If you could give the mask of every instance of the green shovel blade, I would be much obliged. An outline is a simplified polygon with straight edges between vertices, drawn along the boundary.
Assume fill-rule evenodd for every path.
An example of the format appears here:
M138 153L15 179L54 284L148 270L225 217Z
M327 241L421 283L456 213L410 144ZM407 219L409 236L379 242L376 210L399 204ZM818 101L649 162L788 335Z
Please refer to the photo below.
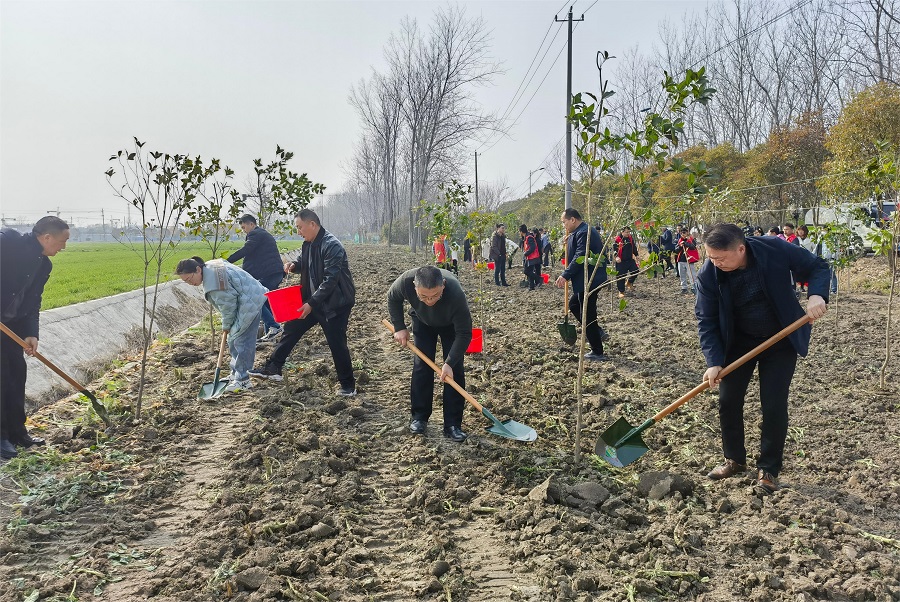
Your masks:
M499 436L510 439L527 442L534 442L537 438L537 434L535 430L528 426L509 419L502 422L495 418L487 408L482 408L482 412L485 417L492 421L492 425L486 428L487 431Z
M623 467L633 462L646 453L649 449L642 439L640 431L628 423L625 418L620 418L598 437L595 447L595 453L610 464L617 467Z
M214 377L214 381L210 383L204 383L198 393L198 399L211 399L220 396L224 391L229 381L219 379L219 370L217 370Z
M557 323L557 325L559 332L563 340L566 344L573 345L577 342L577 332L575 324L572 324L567 321Z

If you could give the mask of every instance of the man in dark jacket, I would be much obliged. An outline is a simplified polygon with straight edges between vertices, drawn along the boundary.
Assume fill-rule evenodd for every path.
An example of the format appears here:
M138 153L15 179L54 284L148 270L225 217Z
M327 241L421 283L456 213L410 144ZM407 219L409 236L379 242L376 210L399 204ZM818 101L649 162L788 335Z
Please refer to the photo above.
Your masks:
M304 209L295 216L295 224L300 235L304 238L299 262L290 262L284 265L284 272L301 273L301 289L304 302L300 309L298 318L285 323L283 335L263 368L249 371L250 376L282 381L282 369L289 355L305 333L317 324L321 326L331 352L340 386L338 395L351 396L356 394L352 363L347 341L347 331L350 313L355 301L355 286L350 271L346 252L340 241L321 226L318 215L312 210Z
M495 231L491 239L489 260L495 263L494 271L495 285L500 286L509 286L506 281L505 275L506 269L507 252L505 230L505 224L497 224Z
M701 346L708 368L703 377L713 387L719 385L719 413L725 462L707 475L716 480L741 474L747 469L747 455L745 446L743 409L747 387L758 363L762 412L760 451L757 462L757 487L771 494L779 488L777 478L783 464L783 455L788 424L788 394L798 355L807 356L811 331L811 325L805 325L723 378L718 376L724 367L806 314L813 320L823 317L827 309L829 270L827 263L804 249L776 237L746 237L735 224L717 224L707 232L705 239L708 259L697 280L698 291L695 309ZM793 292L791 271L809 282L809 295L805 313Z
M672 231L667 226L663 226L660 236L661 256L666 264L665 272L675 269L670 258L676 247L675 242L675 238Z
M242 268L257 280L270 291L278 288L284 278L283 263L274 237L264 229L257 226L256 218L246 213L239 220L240 227L246 234L246 241L242 248L234 252L227 258L227 262L234 263L243 259ZM262 317L265 333L262 340L272 341L283 331L275 320L268 301L262 307Z
M437 339L441 339L444 360L440 380L452 379L464 389L465 383L463 361L465 352L472 338L472 321L466 297L459 282L450 272L431 266L406 271L395 280L388 292L388 309L394 329L394 338L404 347L409 341L409 331L404 319L403 309L404 301L409 303L415 345L433 361L436 353ZM424 434L433 408L433 369L416 356L411 381L411 421L408 429L414 434ZM456 442L464 442L468 435L461 430L464 405L464 397L448 384L444 384L443 396L444 436Z
M69 226L56 216L47 216L37 221L30 233L23 235L11 228L0 229L0 317L3 323L27 343L24 353L31 356L37 351L39 339L39 316L43 290L52 269L50 258L66 247L69 236ZM30 436L25 426L25 388L27 369L22 347L5 334L0 333L0 457L7 459L17 456L16 445L27 447L44 444L43 439Z
M584 358L593 361L604 361L608 359L603 350L603 342L608 340L608 336L598 324L597 311L597 298L600 286L607 280L606 271L606 257L602 250L603 246L600 233L583 221L580 213L572 207L564 211L561 218L562 223L568 235L566 246L566 268L556 282L557 288L564 288L566 281L571 283L572 295L568 302L568 308L580 323L582 318L582 305L585 301L585 288L588 292L587 299L585 334L591 349ZM585 264L576 262L578 258L586 255L586 248L600 256L597 264L588 266L590 279L589 284L585 287Z

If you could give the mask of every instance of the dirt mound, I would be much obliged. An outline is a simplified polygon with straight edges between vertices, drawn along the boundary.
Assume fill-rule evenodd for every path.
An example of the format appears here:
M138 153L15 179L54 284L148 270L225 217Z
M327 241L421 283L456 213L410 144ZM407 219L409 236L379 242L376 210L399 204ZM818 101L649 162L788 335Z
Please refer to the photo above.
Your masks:
M900 442L900 396L878 390L886 297L859 293L840 296L839 323L831 313L815 326L811 356L799 363L791 398L791 421L782 491L768 497L755 491L751 476L713 483L703 475L721 459L715 396L705 392L643 435L652 451L622 470L591 456L595 437L620 416L640 422L696 385L705 368L698 344L691 297L679 295L675 279L642 280L623 313L611 294L601 296L601 320L611 337L606 349L613 361L589 365L585 381L585 457L573 465L576 357L555 330L563 308L562 291L495 287L464 266L460 277L473 303L476 324L484 317L486 353L466 359L468 389L499 418L513 418L538 430L539 440L528 445L488 435L484 418L468 407L462 426L471 436L463 445L442 437L438 409L424 438L407 434L411 354L395 345L379 320L386 316L385 294L394 277L421 259L405 251L373 247L348 248L359 294L350 325L351 352L360 385L357 398L338 399L331 357L318 328L296 347L282 383L264 383L247 392L204 403L195 398L200 384L212 376L214 354L209 335L188 332L155 347L142 422L118 424L105 434L84 417L85 405L73 399L41 410L32 427L52 438L49 448L8 463L3 477L0 600L345 600L791 600L900 600L900 484L895 477ZM92 385L113 408L133 404L138 368L129 363ZM759 413L753 383L746 413L749 450L757 450ZM897 359L889 367L888 383L897 387Z

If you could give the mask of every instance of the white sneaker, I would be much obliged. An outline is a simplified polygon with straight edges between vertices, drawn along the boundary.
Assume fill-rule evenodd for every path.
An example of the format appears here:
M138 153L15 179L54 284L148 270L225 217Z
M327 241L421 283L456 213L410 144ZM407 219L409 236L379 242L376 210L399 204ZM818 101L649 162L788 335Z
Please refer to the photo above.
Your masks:
M274 342L283 332L283 327L271 327L264 336L259 339L260 342Z
M244 390L248 390L254 386L249 378L241 381L233 380L229 381L229 384L225 387L224 392L238 392Z

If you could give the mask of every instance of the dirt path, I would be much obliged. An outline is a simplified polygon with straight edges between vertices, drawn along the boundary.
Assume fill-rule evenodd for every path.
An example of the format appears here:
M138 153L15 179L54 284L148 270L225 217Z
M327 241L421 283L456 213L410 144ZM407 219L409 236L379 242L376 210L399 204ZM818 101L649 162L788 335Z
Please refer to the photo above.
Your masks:
M425 438L407 434L411 355L394 344L381 324L387 287L416 258L405 251L356 246L349 251L360 295L350 325L351 350L361 393L353 399L337 398L331 356L315 330L292 353L285 380L209 403L196 400L197 386L210 378L214 359L208 340L190 332L156 346L143 419L101 434L76 401L44 409L33 421L51 440L50 447L5 467L1 483L0 600L321 601L447 601L742 600L791 602L817 600L900 600L900 483L897 479L900 433L897 360L889 366L890 392L877 390L883 343L884 296L858 293L839 296L839 322L832 313L816 325L810 356L799 363L792 393L783 490L770 497L757 494L749 477L713 483L703 476L720 458L715 396L705 393L646 433L650 453L623 470L590 456L596 436L620 416L639 422L696 385L703 370L690 297L680 296L674 281L640 282L623 313L605 296L600 306L612 362L591 365L585 377L583 462L573 465L575 401L572 392L575 357L556 332L562 293L547 287L532 293L515 288L478 290L478 278L464 268L461 279L472 300L485 304L487 354L467 359L467 388L502 418L510 417L536 428L540 438L529 446L485 434L483 417L468 408L462 425L471 437L461 446L442 437L439 401ZM91 385L119 412L134 402L135 368L124 367ZM745 413L749 451L759 448L757 386L752 384Z

